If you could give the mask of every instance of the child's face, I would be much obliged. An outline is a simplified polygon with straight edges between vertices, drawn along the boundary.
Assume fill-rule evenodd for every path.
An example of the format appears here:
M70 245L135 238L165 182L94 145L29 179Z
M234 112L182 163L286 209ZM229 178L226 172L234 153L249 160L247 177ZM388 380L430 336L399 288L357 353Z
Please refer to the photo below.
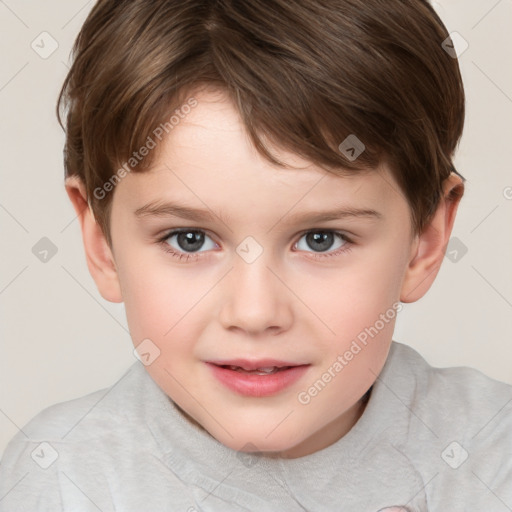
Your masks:
M326 172L288 153L273 151L283 160L302 169L278 169L262 158L250 144L235 109L223 95L204 92L195 96L199 104L173 129L153 170L126 176L116 187L112 208L111 227L114 256L131 334L136 346L144 340L152 358L160 351L160 355L146 368L158 385L194 420L225 445L237 450L280 452L280 456L297 457L322 449L339 439L356 423L364 408L357 402L374 382L386 359L392 336L397 302L400 298L404 276L416 243L411 231L409 206L387 168L342 178ZM239 359L254 361L272 359L295 365L307 365L295 370L281 370L275 375L249 375L216 367L208 362ZM212 219L192 220L170 215L135 215L144 205L167 202L208 212ZM336 220L297 220L296 216L312 216L332 210L351 210ZM168 232L185 227L185 234L158 243ZM182 254L181 258L166 252L165 247ZM339 232L350 240L329 233Z

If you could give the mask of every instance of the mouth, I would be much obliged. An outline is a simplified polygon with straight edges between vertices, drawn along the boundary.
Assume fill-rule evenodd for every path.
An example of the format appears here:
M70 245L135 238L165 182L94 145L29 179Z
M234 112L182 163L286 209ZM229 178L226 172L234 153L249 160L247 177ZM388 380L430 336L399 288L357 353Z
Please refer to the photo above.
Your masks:
M216 379L230 390L242 395L260 397L274 395L287 388L303 376L310 364L289 362L265 359L256 361L241 360L219 361L212 361L206 362Z

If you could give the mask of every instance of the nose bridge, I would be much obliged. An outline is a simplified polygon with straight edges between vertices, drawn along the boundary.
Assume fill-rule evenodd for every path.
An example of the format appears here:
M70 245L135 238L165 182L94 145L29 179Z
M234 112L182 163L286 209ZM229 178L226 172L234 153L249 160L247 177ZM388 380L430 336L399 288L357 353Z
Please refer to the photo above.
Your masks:
M228 288L224 297L220 317L225 328L237 327L246 331L254 332L263 331L270 327L281 330L287 328L291 319L290 298L286 289L272 271L271 251L265 249L253 239L248 238L237 247L237 253L234 257L233 268L227 281Z

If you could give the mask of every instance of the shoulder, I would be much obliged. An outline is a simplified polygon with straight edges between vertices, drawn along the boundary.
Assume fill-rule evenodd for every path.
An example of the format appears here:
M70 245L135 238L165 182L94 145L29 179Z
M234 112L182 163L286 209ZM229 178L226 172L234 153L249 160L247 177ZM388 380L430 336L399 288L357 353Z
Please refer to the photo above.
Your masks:
M409 392L411 403L424 410L425 414L445 421L450 418L457 418L459 423L466 422L466 427L469 425L482 426L481 421L485 419L490 420L496 415L501 415L501 420L512 426L512 385L493 379L477 369L463 366L441 368L430 365L420 353L410 346L394 342L392 347L395 364L401 366L400 372L405 385L406 381L413 385Z
M21 440L41 441L46 440L64 440L71 434L75 437L77 433L86 434L82 426L86 422L89 428L92 422L98 423L98 415L110 415L113 411L109 407L106 399L113 389L114 385L76 398L51 405L45 408L38 413L27 423L23 427L13 439L14 442Z
M76 450L90 441L109 440L114 433L118 435L130 424L136 412L138 397L134 390L147 373L136 362L111 386L74 399L54 404L42 410L20 429L7 445L2 456L0 472L4 472L15 467L32 467L33 462L39 463L44 454L51 457L63 447L69 450Z
M0 497L5 496L1 504L7 510L60 510L63 497L74 500L83 498L74 496L77 492L68 476L79 475L93 487L98 496L107 493L106 482L96 480L102 472L121 460L125 453L122 443L126 442L131 446L136 445L137 431L146 413L142 406L145 396L159 397L156 386L140 363L136 362L111 386L74 399L49 406L33 417L9 442L2 456L0 466Z
M390 356L390 364L385 366L384 379L394 394L389 394L385 404L399 402L394 407L395 417L400 417L400 430L394 434L395 447L411 460L426 482L432 475L436 475L429 492L429 504L433 510L450 510L451 499L459 505L475 505L475 510L492 509L493 498L499 496L504 500L512 500L512 386L489 377L477 369L462 366L442 368L431 366L414 348L394 342Z
M97 406L108 392L110 388L104 388L70 400L54 404L43 409L37 414L26 424L18 435L32 440L53 439L62 439L91 411Z
M2 497L2 510L62 510L60 491L59 470L62 451L61 446L66 436L93 405L101 399L105 390L101 390L82 397L50 406L41 411L19 430L7 445L1 458L0 471L0 497Z

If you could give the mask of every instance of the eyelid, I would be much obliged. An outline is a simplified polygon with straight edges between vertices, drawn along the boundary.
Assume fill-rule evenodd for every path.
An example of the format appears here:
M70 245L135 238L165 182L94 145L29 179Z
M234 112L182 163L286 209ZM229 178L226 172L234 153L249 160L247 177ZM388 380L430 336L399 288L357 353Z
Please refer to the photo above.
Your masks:
M312 228L306 229L298 233L298 236L301 237L311 232L330 232L341 236L345 236L346 238L355 239L359 238L358 235L348 230L342 229L338 229L330 227L314 227Z

